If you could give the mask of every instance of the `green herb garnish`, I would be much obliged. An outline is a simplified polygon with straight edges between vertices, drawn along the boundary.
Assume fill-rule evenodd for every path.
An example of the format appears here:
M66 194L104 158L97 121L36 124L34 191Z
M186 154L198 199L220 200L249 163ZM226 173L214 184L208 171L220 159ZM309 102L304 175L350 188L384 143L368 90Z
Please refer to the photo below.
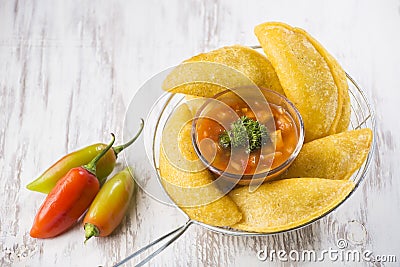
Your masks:
M222 147L227 148L231 147L235 148L242 147L246 147L246 152L249 153L259 148L269 140L269 136L266 127L258 122L251 119L245 116L243 116L231 124L231 130L225 131L219 136L219 142Z

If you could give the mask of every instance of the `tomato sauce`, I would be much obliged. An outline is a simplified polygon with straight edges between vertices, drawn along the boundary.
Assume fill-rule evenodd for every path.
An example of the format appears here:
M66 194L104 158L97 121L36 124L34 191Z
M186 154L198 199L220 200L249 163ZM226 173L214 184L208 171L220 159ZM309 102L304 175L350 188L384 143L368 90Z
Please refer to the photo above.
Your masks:
M212 166L218 169L229 173L241 175L250 175L265 172L273 169L279 166L287 160L295 149L299 139L296 125L293 119L290 115L283 107L270 103L263 102L264 104L254 101L251 108L244 101L239 98L227 98L219 100L221 104L216 104L197 119L195 131L196 131L196 143L203 158ZM226 130L230 130L232 123L238 120L241 116L245 116L265 126L269 136L268 141L259 148L249 153L243 148L223 147L219 141L220 135Z

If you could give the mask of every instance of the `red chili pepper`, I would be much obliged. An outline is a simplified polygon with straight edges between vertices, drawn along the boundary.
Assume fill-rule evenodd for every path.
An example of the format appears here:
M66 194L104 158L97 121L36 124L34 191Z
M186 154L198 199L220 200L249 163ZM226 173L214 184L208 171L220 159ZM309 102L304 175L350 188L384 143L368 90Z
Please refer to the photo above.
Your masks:
M109 150L112 146L115 140L114 134L112 134L112 140L104 150L100 153L88 164L81 167L73 168L62 178L58 181L56 185L47 196L44 202L40 208L36 216L30 233L31 237L40 238L47 238L54 237L62 233L71 227L81 217L95 197L99 190L100 186L98 178L96 176L96 164Z

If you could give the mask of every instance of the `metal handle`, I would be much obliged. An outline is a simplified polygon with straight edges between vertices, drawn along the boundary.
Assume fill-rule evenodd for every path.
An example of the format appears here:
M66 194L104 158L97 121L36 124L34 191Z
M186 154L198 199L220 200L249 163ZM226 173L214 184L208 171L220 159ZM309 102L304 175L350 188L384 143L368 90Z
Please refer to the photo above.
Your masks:
M145 264L175 241L177 239L181 236L192 223L191 219L183 225L155 240L149 244L135 252L116 264L112 267L117 267L122 265L132 259L146 251L159 243L168 237L172 236L173 237L162 246L144 259L135 265L137 267L142 266Z

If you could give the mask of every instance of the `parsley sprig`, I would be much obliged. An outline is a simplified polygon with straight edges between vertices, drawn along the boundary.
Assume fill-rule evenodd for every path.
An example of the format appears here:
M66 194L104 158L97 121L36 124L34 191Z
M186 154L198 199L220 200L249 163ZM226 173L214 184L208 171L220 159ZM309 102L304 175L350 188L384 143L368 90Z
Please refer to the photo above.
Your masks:
M225 131L219 136L219 142L222 147L226 148L233 147L233 148L244 147L246 148L246 152L249 153L259 148L269 140L268 132L265 126L261 124L257 121L252 120L245 116L243 116L231 124L231 130Z

